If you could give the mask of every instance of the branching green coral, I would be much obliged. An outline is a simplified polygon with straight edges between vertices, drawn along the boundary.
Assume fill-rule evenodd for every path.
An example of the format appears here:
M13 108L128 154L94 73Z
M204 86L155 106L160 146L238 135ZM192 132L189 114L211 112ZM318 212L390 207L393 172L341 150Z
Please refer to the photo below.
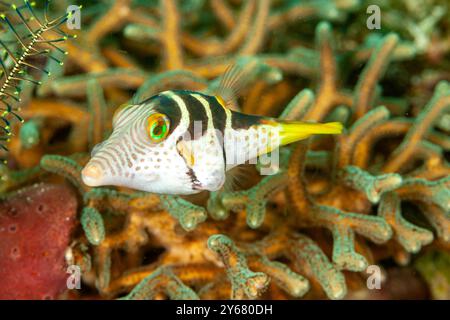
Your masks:
M389 111L384 106L380 106L369 111L356 121L355 121L346 134L342 135L338 138L339 142L336 153L335 165L339 168L343 168L347 165L351 164L353 159L354 151L358 144L358 143L369 130L374 126L381 121L386 120L389 116Z
M314 100L314 93L308 89L304 89L297 94L284 109L280 116L280 118L288 120L298 120L302 119L308 110L309 107L313 104Z
M329 298L334 299L341 299L346 295L347 289L344 276L328 259L321 249L312 240L305 236L298 234L291 242L289 251L296 265L297 269L301 270L305 270L305 273L309 274L317 280L324 290Z
M378 210L378 215L386 219L394 231L396 240L409 252L416 253L424 246L430 243L433 239L433 234L428 230L414 225L402 217L400 206L400 199L395 192L388 192L383 195Z
M361 191L367 196L367 199L373 203L378 203L381 195L385 192L395 189L401 185L402 181L402 177L398 174L387 174L376 176L374 176L367 172L355 166L346 166L342 171L342 178L343 182L351 187Z
M256 270L264 272L268 275L282 288L295 297L301 297L311 288L310 281L317 283L322 287L328 297L332 299L340 299L345 296L347 290L344 276L333 263L331 263L320 247L315 242L305 235L298 233L290 233L283 229L275 231L268 236L246 248L249 258L249 265ZM283 271L284 276L281 284L278 275L270 272L273 265ZM293 269L289 268L283 263L275 262L268 259L278 259L283 258L290 260ZM251 255L256 255L258 264L254 263L255 258Z
M251 271L248 267L244 253L238 248L234 244L227 236L219 234L212 236L208 239L208 247L219 255L226 269L228 277L232 285L232 290L231 299L241 299L245 296L251 299L257 298L260 294L266 290L269 283L269 278L264 273Z
M104 240L105 236L105 229L103 220L101 215L95 208L91 207L86 207L82 209L81 218L81 223L84 231L89 242L93 245L98 245Z
M299 219L306 219L298 222L303 223L307 222L317 226L325 227L332 232L334 242L333 247L333 262L341 268L356 271L363 271L367 266L367 262L365 258L354 251L354 233L356 232L368 238L377 243L382 243L388 240L391 236L392 232L388 224L381 217L370 216L362 214L345 212L336 208L327 206L319 205L313 202L308 194L303 180L301 176L304 169L306 152L306 145L303 143L299 143L290 157L296 160L290 162L288 170L288 177L291 182L288 186L288 191L287 196L291 201L293 209L299 214Z
M52 91L59 96L82 97L86 96L88 87L87 82L94 79L104 88L115 86L125 89L136 89L148 78L148 74L139 70L131 70L123 68L115 68L102 72L98 72L94 74L86 74L63 77L64 78L56 79L52 84Z
M355 231L376 243L383 243L390 239L392 232L388 224L380 217L370 216L354 213L350 213L344 212L333 207L321 206L314 206L312 214L317 220L317 224L327 228L332 232L333 238L333 249L332 260L339 268L354 271L361 271L365 270L368 264L366 259L361 255L355 252L354 247L355 237Z
M198 224L204 222L207 217L206 210L203 208L195 205L181 198L167 195L161 195L160 198L164 207L166 208L169 213L177 219L185 230L190 231L196 228Z
M162 206L161 207L159 196L142 192L126 193L120 192L113 189L103 188L93 188L83 194L83 199L85 203L95 207L100 211L107 210L111 211L116 214L126 214L130 207L142 210L161 210Z
M182 283L173 273L169 268L162 267L155 271L147 277L126 296L122 300L149 300L154 298L159 293L163 293L171 299L178 300L198 300L199 298L193 290Z
M247 219L247 224L252 228L258 228L263 223L266 210L266 205L269 197L281 189L286 186L286 175L282 173L264 177L262 181L255 186L247 190L232 192L213 193L208 202L208 211L215 219L225 219L228 215L228 211L245 208Z
M426 136L441 114L449 108L450 104L450 84L442 80L436 87L432 98L420 113L414 122L414 125L409 130L401 144L396 149L384 165L383 170L385 172L390 172L399 171L404 168L401 167L414 156L414 152L417 152L417 148L420 143Z
M445 242L450 242L450 213L447 211L445 211L433 204L422 203L418 205L422 212L426 214L427 218L433 227L436 231L437 237L442 239Z
M58 174L63 176L70 181L73 185L77 187L80 192L83 193L89 188L83 184L80 173L82 168L78 163L70 158L56 155L47 155L42 158L40 163L41 167L47 171Z
M435 181L429 181L425 179L413 178L405 179L402 184L400 189L396 191L400 194L402 199L407 200L415 200L436 205L446 212L450 212L450 177L446 177Z
M360 76L355 89L355 114L356 118L359 118L365 114L370 106L373 102L373 96L375 92L375 86L383 74L386 70L393 52L399 40L398 35L394 34L388 34L382 39L372 55L365 68Z
M193 72L184 70L171 70L150 76L139 88L136 92L133 98L133 102L138 103L156 94L169 88L175 88L179 86L186 89L195 90L200 90L206 87L208 83L205 79L194 74Z
M306 292L311 288L307 279L301 275L293 271L286 265L282 263L276 261L272 261L267 258L263 256L259 258L251 260L249 263L251 267L266 274L272 281L290 295L297 298L304 296Z

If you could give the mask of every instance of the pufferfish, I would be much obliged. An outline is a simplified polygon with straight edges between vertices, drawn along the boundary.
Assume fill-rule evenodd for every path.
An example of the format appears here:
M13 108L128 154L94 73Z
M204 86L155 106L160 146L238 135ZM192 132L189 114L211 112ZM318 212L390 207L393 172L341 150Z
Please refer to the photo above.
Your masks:
M164 91L139 103L126 105L117 110L113 118L113 131L110 137L93 148L90 160L82 171L82 180L86 185L94 187L108 185L121 186L153 193L183 195L194 194L203 191L217 191L223 187L229 170L250 160L273 151L277 148L306 138L314 134L338 134L342 132L342 124L337 122L323 123L313 123L294 121L287 121L261 116L245 114L233 110L237 93L243 85L245 74L233 66L224 75L216 94L210 95L204 93L185 90Z

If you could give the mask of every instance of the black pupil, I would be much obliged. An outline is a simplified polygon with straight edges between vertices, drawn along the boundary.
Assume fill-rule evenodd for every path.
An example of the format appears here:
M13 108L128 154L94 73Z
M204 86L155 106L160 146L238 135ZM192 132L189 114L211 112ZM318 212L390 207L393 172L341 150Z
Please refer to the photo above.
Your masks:
M152 134L155 136L159 137L160 136L163 134L163 130L164 130L165 123L164 119L161 119L161 118L156 121L156 125L154 126L152 130L153 130Z
M161 123L158 123L156 127L154 129L154 134L158 136L159 135L162 133L162 127Z

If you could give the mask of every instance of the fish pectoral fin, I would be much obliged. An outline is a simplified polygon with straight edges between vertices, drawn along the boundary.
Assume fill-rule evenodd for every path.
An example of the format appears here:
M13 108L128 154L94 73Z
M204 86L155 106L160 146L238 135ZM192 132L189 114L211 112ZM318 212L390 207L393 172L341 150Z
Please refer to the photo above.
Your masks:
M186 163L188 167L192 169L195 163L195 158L192 149L191 144L187 141L183 140L179 140L176 145L177 150L180 155L184 160Z
M243 186L239 183L242 181L246 181L251 177L251 173L248 166L236 166L225 173L225 181L223 187L223 191L228 192L232 192L237 190Z

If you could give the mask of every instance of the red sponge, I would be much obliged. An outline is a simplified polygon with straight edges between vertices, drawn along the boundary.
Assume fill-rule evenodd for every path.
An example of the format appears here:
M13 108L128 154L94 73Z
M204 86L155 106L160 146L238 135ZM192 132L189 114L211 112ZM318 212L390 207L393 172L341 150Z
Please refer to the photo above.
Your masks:
M0 299L54 299L66 289L66 281L69 275L66 271L65 252L71 241L71 235L77 223L77 199L75 193L66 185L38 184L20 190L0 202Z

